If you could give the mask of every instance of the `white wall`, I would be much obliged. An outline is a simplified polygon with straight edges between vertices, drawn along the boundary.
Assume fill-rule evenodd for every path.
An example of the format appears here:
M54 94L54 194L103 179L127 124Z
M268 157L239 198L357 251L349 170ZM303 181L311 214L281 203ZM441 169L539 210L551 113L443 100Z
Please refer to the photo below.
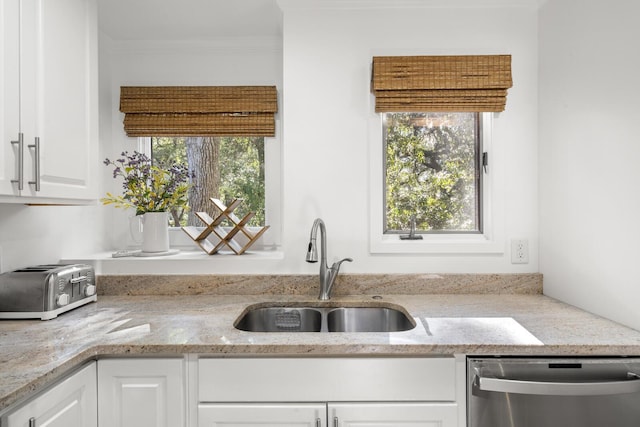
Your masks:
M640 12L640 3L628 0L551 0L541 8L540 19L540 270L544 275L544 293L640 330L640 312L637 305L640 295L638 279L640 224L639 218L640 148L637 126L640 111L637 102L640 91L638 72L640 68L640 27L636 22Z
M100 56L101 76L101 159L117 156L122 150L137 150L136 141L125 137L118 107L120 85L277 84L280 94L280 133L282 148L282 257L257 261L247 257L203 257L203 262L134 262L113 264L106 272L237 273L316 273L318 266L303 262L312 220L321 216L327 224L329 260L350 256L355 262L342 266L345 272L385 273L402 272L538 272L537 223L537 10L529 7L476 9L458 8L340 9L340 2L332 2L339 9L285 8L283 40L230 39L205 42L115 42L102 36ZM513 55L514 86L509 92L507 110L494 119L494 154L491 173L501 177L500 190L505 203L497 207L504 254L386 255L369 253L369 196L381 190L369 182L369 150L379 149L379 138L371 138L372 98L369 92L370 67L372 55L421 54L485 54L508 53ZM68 217L69 231L98 244L84 242L52 250L43 262L58 257L80 258L86 252L120 249L130 243L127 214L108 206L95 206L88 217L77 211ZM530 239L531 263L517 266L509 262L508 238L523 237ZM119 184L111 178L109 170L99 163L104 180L102 192L119 190ZM21 240L20 233L6 227L0 223L0 234L9 234L8 240ZM36 240L36 232L29 231L22 247ZM97 225L82 223L87 218L99 221ZM104 228L97 240L93 231ZM58 233L68 229L51 225ZM26 224L38 223L36 217Z
M101 221L96 219L98 214L95 206L28 206L17 204L0 204L0 272L5 272L32 265L57 263L63 257L80 253L93 253L99 250L103 233Z
M297 272L312 272L318 268L302 262L313 218L322 217L327 226L329 258L353 257L355 262L342 265L345 272L534 272L538 270L537 255L537 10L533 8L420 8L340 9L339 2L332 2L338 9L303 7L295 1L281 1L284 6L284 83L283 90L284 234L285 270ZM444 255L386 255L369 253L369 198L372 192L382 192L369 181L369 150L381 150L381 141L369 133L373 107L369 87L371 58L375 55L432 54L487 54L512 53L514 86L509 92L506 111L494 120L494 161L491 169L501 177L504 205L499 213L505 252L497 255L462 254ZM524 237L531 240L531 263L524 265L511 264L506 240L511 237Z
M537 9L528 7L476 9L472 8L360 9L331 9L300 6L301 2L285 2L283 38L275 49L269 40L260 48L258 41L219 40L214 43L117 42L101 52L101 60L110 62L112 134L108 149L115 155L124 149L136 149L135 140L126 138L122 130L122 115L117 110L120 85L277 84L280 94L279 114L282 161L282 205L281 256L271 261L262 259L211 257L202 261L168 262L159 266L144 262L125 267L130 272L157 272L158 267L172 273L202 273L206 272L315 273L318 266L303 262L312 221L319 216L327 224L329 261L344 257L354 257L354 263L342 265L345 272L385 273L402 272L538 272L537 243ZM371 120L379 120L372 112L372 98L369 92L370 67L372 55L417 54L485 54L508 53L513 55L514 88L509 91L507 110L494 119L492 173L502 181L498 187L503 204L494 206L502 235L497 244L505 251L496 254L402 255L370 254L369 249L369 196L382 190L369 181L369 150L381 149L381 140L370 136ZM118 249L130 242L126 215L109 207L109 249ZM531 247L530 264L511 265L507 241L511 237L528 237ZM124 270L123 263L105 270L115 274ZM106 175L106 187L118 191L116 183Z

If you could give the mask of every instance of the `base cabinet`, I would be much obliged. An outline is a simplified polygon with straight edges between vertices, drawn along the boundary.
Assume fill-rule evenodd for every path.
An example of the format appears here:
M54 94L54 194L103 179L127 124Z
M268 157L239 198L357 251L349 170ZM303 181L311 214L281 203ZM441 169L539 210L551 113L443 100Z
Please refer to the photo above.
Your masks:
M100 427L185 427L185 368L183 359L106 359L98 361L98 423Z
M457 413L458 409L456 404L438 403L394 403L336 403L328 405L328 426L333 427L415 427L458 427Z
M0 427L282 427L464 427L464 370L457 371L454 357L422 358L204 358L196 355L171 358L107 358L90 363L20 406L0 415Z
M460 412L458 378L465 373L458 371L455 357L414 358L370 357L347 358L200 358L197 363L198 371L198 406L197 411L198 427L285 427L459 427Z
M199 427L228 427L233 426L254 427L280 427L284 425L294 427L457 427L457 404L425 403L371 402L373 403L326 403L236 404L201 404L198 411Z
M2 422L2 426L11 427L97 427L96 363L92 362L79 371L30 401L16 410L8 414Z
M284 426L291 427L326 427L326 405L311 403L286 403L278 404L270 403L268 404L200 404L198 410L198 427L228 427L233 426L254 427L280 427Z

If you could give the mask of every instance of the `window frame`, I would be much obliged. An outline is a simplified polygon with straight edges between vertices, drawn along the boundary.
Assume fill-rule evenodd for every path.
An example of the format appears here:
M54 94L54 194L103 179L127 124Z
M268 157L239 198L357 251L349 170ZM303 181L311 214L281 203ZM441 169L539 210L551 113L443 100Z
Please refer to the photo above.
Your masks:
M280 133L280 122L276 119L276 137L264 137L265 151L265 224L270 227L261 238L252 245L251 251L263 251L278 250L281 246L281 220L282 216L281 201L281 146L279 137ZM170 247L194 248L193 240L179 227L169 227ZM151 157L151 137L137 137L138 151ZM262 227L249 227L257 231Z
M483 189L484 175L482 162L483 158L484 145L483 122L485 119L484 113L473 113L477 120L474 124L475 130L477 137L477 142L474 146L474 155L475 159L474 172L478 173L476 191L477 209L475 221L477 222L477 230L426 230L416 229L415 233L423 237L426 235L437 234L483 234L484 218L482 210L483 206L483 202L482 198L484 193ZM385 135L388 133L385 125L384 115L394 113L380 113L383 130L382 136L383 164L383 173L385 178L383 181L383 232L385 235L402 234L407 234L409 230L391 230L387 229L387 220L386 215L388 199L387 201L386 180L387 158L386 153L387 149Z
M504 253L504 223L501 210L504 204L503 185L496 173L499 168L501 154L493 140L494 113L481 113L481 128L482 152L487 152L489 160L486 172L482 171L481 188L482 197L480 203L482 222L482 232L466 233L439 232L435 233L421 233L423 240L400 240L401 233L384 233L385 210L385 146L382 114L372 112L369 122L369 138L371 142L369 151L370 191L369 226L369 251L373 254L463 254L467 253L492 254Z

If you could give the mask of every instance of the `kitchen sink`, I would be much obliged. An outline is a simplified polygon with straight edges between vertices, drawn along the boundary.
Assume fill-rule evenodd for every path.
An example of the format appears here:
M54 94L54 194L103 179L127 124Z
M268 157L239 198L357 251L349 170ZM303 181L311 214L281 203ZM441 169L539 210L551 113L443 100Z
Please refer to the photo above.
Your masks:
M236 322L235 327L241 330L255 332L320 332L322 324L322 312L311 308L263 307L249 310Z
M261 305L248 307L234 324L236 329L251 332L395 332L411 330L415 327L415 322L403 309L386 306L365 307L319 306L321 307L300 306L292 307L279 305L266 307Z
M401 311L396 309L383 307L345 307L333 309L327 313L327 327L330 332L391 332L411 330L415 327L414 321Z

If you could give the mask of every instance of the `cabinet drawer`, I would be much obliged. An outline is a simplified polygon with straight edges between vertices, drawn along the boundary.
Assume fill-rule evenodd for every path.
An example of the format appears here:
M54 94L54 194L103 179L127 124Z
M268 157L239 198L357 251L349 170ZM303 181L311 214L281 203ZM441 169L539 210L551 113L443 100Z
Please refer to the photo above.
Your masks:
M229 426L258 427L284 426L293 427L308 427L327 426L326 421L327 408L325 403L281 403L257 404L253 403L213 404L198 404L198 427L220 427Z
M455 401L455 358L245 358L238 359L204 358L199 360L199 402L224 402L341 401Z

